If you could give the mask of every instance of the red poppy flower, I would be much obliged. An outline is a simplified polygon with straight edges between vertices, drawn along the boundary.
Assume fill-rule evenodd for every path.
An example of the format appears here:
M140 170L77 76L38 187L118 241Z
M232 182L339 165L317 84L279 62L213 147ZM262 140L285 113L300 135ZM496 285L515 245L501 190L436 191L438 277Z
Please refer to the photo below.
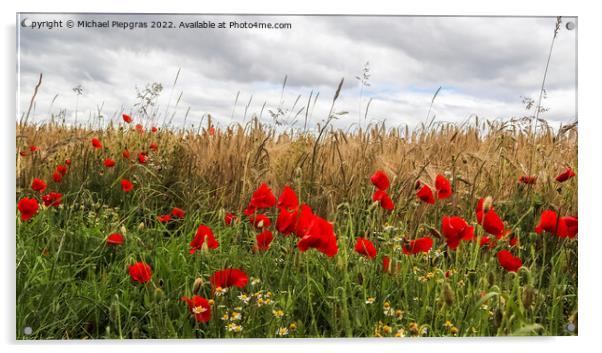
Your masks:
M179 208L175 207L172 210L172 215L177 218L179 218L181 219L185 217L185 211Z
M104 163L105 167L109 167L110 168L115 166L116 162L114 160L110 159L105 159L103 163Z
M151 130L152 133L156 133L158 131L157 127L152 127Z
M556 177L555 180L559 182L563 182L577 175L575 173L571 168L567 168L567 169Z
M455 216L452 217L448 216L442 216L442 232L447 242L448 247L453 250L457 248L461 240L470 240L474 239L474 227L469 225L463 218Z
M435 184L437 192L437 198L440 199L445 199L449 198L452 194L451 184L450 183L448 179L447 179L442 175L437 175L436 177Z
M545 231L556 234L557 222L557 215L555 211L549 210L544 210L541 215L539 223L536 225L535 230L536 233L539 234L543 231Z
M245 209L243 212L246 216L250 216L254 214L257 210L257 208L253 205L250 203Z
M225 214L224 221L226 225L231 225L232 223L236 218L236 216L232 213L229 212Z
M145 283L149 282L152 276L152 271L151 267L147 264L143 262L138 262L128 267L128 269L131 279L140 283Z
M158 149L158 145L155 143L151 143L149 146L149 147L151 150L156 152Z
M435 202L434 196L432 190L428 185L425 184L417 191L416 196L421 200L429 204L434 204Z
M123 158L128 159L129 161L130 157L130 153L126 148L122 153Z
M378 190L379 190L383 191L389 188L390 184L389 178L387 176L384 171L380 170L378 170L372 175L370 181L371 179L372 184L376 186Z
M377 256L377 251L373 243L368 239L361 237L357 237L356 240L355 251L360 254L364 256L371 258L369 259L373 259Z
M314 215L312 210L310 206L303 204L298 212L298 216L297 221L295 227L295 233L298 237L302 237L308 233L310 226L314 219Z
M140 124L136 124L135 129L137 132L142 133L144 132L144 127Z
M197 296L199 295L195 295L191 298L185 297L181 297L181 300L185 301L187 304L191 313L195 316L195 321L206 323L211 319L211 308L209 303L207 299L203 297Z
M513 256L511 252L507 250L502 250L498 252L497 256L499 264L505 269L510 272L515 272L522 266L522 262L520 258Z
M281 208L277 218L276 225L277 230L284 235L288 235L294 232L296 228L296 224L298 216L298 211L295 210L291 211L286 210L286 208Z
M55 170L57 172L61 174L61 176L65 176L65 175L67 172L67 167L64 165L58 165Z
M383 272L388 273L390 269L390 260L389 256L385 256L387 255L383 256Z
M294 210L298 208L299 204L297 196L293 189L288 186L285 186L282 191L278 200L277 206L280 208L284 208L287 210Z
M390 257L385 255L384 257L383 255L383 271L384 273L388 273L391 272L391 261ZM393 272L397 273L400 272L401 268L401 264L398 262L396 262L395 271Z
M200 225L198 228L194 238L193 239L190 244L191 249L189 250L190 254L194 254L197 250L201 250L206 238L207 238L207 247L210 249L217 249L220 243L216 240L212 231L210 228L204 225Z
M122 118L124 122L128 123L128 124L132 122L133 120L130 116L126 114L122 114Z
M129 180L125 179L124 179L120 181L122 189L122 190L127 193L132 191L134 186Z
M97 149L98 149L102 148L102 144L99 139L95 137L96 138L92 138L91 142L93 147Z
M70 166L71 164L71 160L70 159L66 159L65 162L66 165Z
M25 157L29 154L25 151L21 151L19 152L20 156Z
M258 189L253 193L251 200L250 205L252 205L258 209L268 208L273 207L276 203L276 199L272 193L271 189L263 182Z
M55 171L52 176L53 181L56 183L60 183L62 179L62 175L59 172Z
M549 210L547 210L542 212L539 223L535 228L535 232L539 234L543 231L545 231L558 236L559 237L566 237L573 238L577 235L578 229L578 219L575 217L567 216L558 218L556 212Z
M271 231L267 230L257 235L256 236L256 241L257 243L254 249L257 250L267 251L268 250L273 239L273 235Z
M61 204L62 194L55 192L48 192L50 193L42 197L43 202L46 207L55 206L55 207Z
M503 221L501 219L494 210L491 206L487 212L484 211L484 200L482 197L478 202L476 211L477 221L483 228L486 232L497 237L495 238L499 239L509 232L509 230L505 230Z
M146 153L142 152L141 151L138 155L138 159L139 163L143 164L146 163L147 159L147 157Z
M213 288L227 288L233 286L240 288L244 288L248 282L248 277L246 273L241 270L237 268L228 268L223 270L214 272L210 278Z
M32 182L31 187L34 191L42 192L47 188L47 184L42 180L37 178L34 178Z
M497 244L497 240L495 237L483 236L481 238L479 246L482 247L487 246L491 249L495 247Z
M386 192L381 190L378 190L374 192L372 199L376 202L376 201L380 202L380 206L384 209L389 210L393 210L394 208L394 204L393 202Z
M171 216L172 215L167 214L163 215L157 216L157 220L161 223L166 223L170 221L171 220Z
M34 198L23 197L25 198L20 199L18 203L18 209L21 215L21 221L27 221L37 214L39 207L38 201Z
M32 144L29 148L32 153L37 151L38 150L38 146L33 145Z
M124 242L124 236L118 233L114 233L112 234L111 234L107 237L106 242L107 245L122 245Z
M567 216L559 218L559 222L558 237L566 237L573 238L577 235L578 231L578 221L577 217Z
M267 216L263 214L255 214L257 215L252 215L249 217L249 221L253 224L253 226L259 229L263 228L267 228L271 226L271 219Z
M517 236L513 236L509 241L509 245L512 247L514 247L518 245L519 243L519 238Z
M330 257L334 256L338 251L338 247L336 237L333 226L331 223L316 215L303 215L303 206L298 223L306 222L305 224L297 228L298 236L300 230L302 231L301 239L298 241L297 246L300 251L304 252L310 248L313 248L321 252ZM302 220L303 217L307 217L309 220Z
M530 176L524 175L519 177L519 183L520 183L528 185L533 185L536 183L537 177L538 176Z
M422 252L426 253L430 251L433 245L433 240L429 237L423 237L414 240L410 240L408 246L403 245L402 250L404 254L416 254Z
M213 126L209 128L209 134L210 136L214 136L215 134L216 129Z

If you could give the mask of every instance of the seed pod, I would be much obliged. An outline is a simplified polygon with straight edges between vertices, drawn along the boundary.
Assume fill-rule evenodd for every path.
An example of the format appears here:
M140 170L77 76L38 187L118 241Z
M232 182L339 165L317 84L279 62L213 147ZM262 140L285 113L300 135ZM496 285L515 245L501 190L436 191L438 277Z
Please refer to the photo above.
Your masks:
M529 284L522 289L522 295L521 297L524 308L528 308L532 306L535 300L536 296L536 291L533 287L533 286Z
M445 283L443 287L443 291L442 292L443 298L447 306L449 306L453 305L454 299L454 293L449 283Z

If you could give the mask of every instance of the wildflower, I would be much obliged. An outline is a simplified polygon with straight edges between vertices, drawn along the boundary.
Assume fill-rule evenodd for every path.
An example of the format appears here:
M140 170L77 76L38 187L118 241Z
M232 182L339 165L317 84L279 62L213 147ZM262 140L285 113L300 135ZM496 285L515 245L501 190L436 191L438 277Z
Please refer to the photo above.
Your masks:
M459 331L460 330L456 327L454 326L450 328L450 333L453 335L457 335L457 334Z
M427 185L425 184L417 191L416 195L419 199L426 203L430 204L434 204L436 202L435 201L432 189Z
M123 150L122 154L123 158L124 158L129 160L130 158L130 154L129 150L125 149L126 150Z
M55 207L60 205L62 197L62 194L55 192L50 192L46 195L42 197L43 202L45 207L55 206Z
M37 178L34 178L32 182L31 187L33 190L38 192L42 192L47 188L47 184L42 180Z
M152 133L156 133L158 130L158 128L156 127L152 127L151 130Z
M249 218L250 222L258 229L270 227L271 223L271 219L267 216L263 214L258 214L254 215L251 215Z
M224 221L226 225L231 225L232 223L236 218L236 216L232 213L227 212L224 218Z
M216 296L221 296L225 294L227 292L228 288L224 288L217 286L219 287L214 288L214 292Z
M437 175L435 180L435 184L437 192L437 198L442 200L443 199L449 198L452 194L451 184L450 183L448 179L447 179L442 175Z
M282 209L283 208L286 210L295 210L298 208L299 204L297 196L293 189L288 186L285 186L282 191L278 199L277 206Z
M370 179L373 185L374 185L378 188L376 189L383 191L389 188L390 184L389 178L387 176L384 171L380 170L378 170L372 175Z
M256 236L256 241L257 243L254 248L257 250L265 251L269 250L270 244L272 242L273 236L271 231L267 230L264 231Z
M149 146L149 147L152 151L157 152L158 150L158 145L155 143L151 143Z
M242 330L242 326L235 323L229 323L226 327L228 331L233 332L241 332Z
M515 272L522 266L522 262L520 258L514 256L507 250L502 250L498 252L497 256L499 264L509 272Z
M388 334L389 334L393 331L392 330L391 326L385 324L382 328L383 332L383 333Z
M234 312L231 313L230 318L231 321L240 321L242 318L242 314L239 312L234 311Z
M461 240L472 240L474 237L474 227L468 225L466 221L463 218L455 216L452 217L448 216L443 216L441 229L443 234L446 239L448 247L453 250L457 248Z
M539 234L543 231L546 231L559 237L566 237L573 238L577 235L578 227L578 219L575 217L567 216L558 218L556 212L550 210L546 210L542 212L539 223L535 228L535 232Z
M52 176L53 181L56 183L60 183L62 179L63 176L59 173L60 172L55 171Z
M260 279L255 277L251 277L251 285L255 286L256 285L260 283L261 281Z
M126 114L122 114L122 118L124 122L128 123L128 124L132 122L133 120L130 116Z
M67 172L67 167L64 165L59 165L55 168L55 172L59 173L61 176L65 176L65 175Z
M393 210L394 208L394 203L386 192L381 190L378 190L374 192L372 199L375 202L379 202L381 207L386 210Z
M288 328L284 327L281 327L277 329L276 334L279 336L285 336L289 334L289 332Z
M193 239L190 244L191 249L189 250L190 254L194 254L196 250L200 250L204 243L206 237L207 239L207 247L210 249L215 249L219 246L219 242L215 238L211 229L204 225L200 225L198 228L194 238Z
M238 297L238 299L242 301L244 304L248 304L251 298L252 297L245 293L241 293Z
M290 322L289 329L292 331L296 330L297 326L298 325L294 322L292 322L291 324Z
M478 222L483 228L486 232L492 235L499 239L507 233L509 232L504 229L504 223L494 210L493 206L487 207L487 201L491 202L490 198L485 199L481 198L477 205L476 213Z
M146 283L150 280L152 276L152 272L151 267L147 264L143 262L138 262L128 267L128 269L131 279L140 283Z
M273 207L276 203L276 199L272 193L271 189L263 182L259 187L253 194L251 200L250 205L253 205L255 208L260 209Z
M143 164L147 162L147 157L146 153L142 152L141 151L138 155L138 160L140 164Z
M107 237L106 242L107 245L122 245L124 242L124 236L118 233L114 233L112 234L111 234Z
M558 182L563 182L577 175L575 173L571 168L567 168L565 171L558 175L555 179Z
M172 211L171 213L175 218L179 218L181 219L185 217L185 211L179 208L175 207L171 209L173 210Z
M272 313L274 317L279 319L283 317L284 315L284 311L279 309L277 310L272 310Z
M102 144L99 139L95 137L96 138L92 138L91 142L92 146L96 149L98 149L102 148Z
M414 240L410 240L408 246L402 246L402 252L405 254L416 254L421 252L426 253L430 251L433 245L433 240L429 237L424 237Z
M136 124L135 126L135 130L140 133L143 133L144 131L144 127L140 124Z
M402 328L401 328L397 330L394 336L397 337L404 337L405 335L405 330Z
M373 304L375 302L376 298L374 297L368 297L366 301L364 302L367 304Z
M110 168L115 166L116 162L114 160L110 159L105 159L103 163L105 167L109 167Z
M206 323L211 319L211 307L208 300L205 298L197 295L193 295L192 298L185 297L181 297L181 300L185 301L187 304L191 313L195 316L195 321Z
M519 182L520 183L528 185L533 185L536 183L537 177L538 176L534 176L522 175L524 176L520 176L518 180Z
M221 271L214 272L210 279L213 287L216 288L218 287L227 288L231 286L235 286L239 288L243 288L247 285L248 281L248 277L246 273L241 270L237 268L228 268Z
M166 223L170 221L171 219L171 215L167 214L163 215L161 215L157 216L157 220L161 223Z
M124 179L120 181L122 189L122 190L127 193L131 192L133 190L133 186L134 186L129 180L125 179Z
M20 217L22 221L27 221L37 214L39 207L38 201L34 198L23 197L25 198L20 199L18 203L18 209L21 215Z
M320 217L312 213L311 208L306 205L302 205L298 223L297 225L296 234L301 238L296 245L301 252L306 252L309 248L313 248L323 253L328 257L332 257L338 252L338 248L333 226L331 223Z
M357 240L355 247L355 251L360 254L369 257L370 259L374 259L375 258L377 254L377 250L376 249L371 241L367 239L362 237L358 237Z
M296 210L288 211L285 207L281 207L278 215L276 223L276 229L284 235L288 235L294 232L295 228L298 218L299 212Z

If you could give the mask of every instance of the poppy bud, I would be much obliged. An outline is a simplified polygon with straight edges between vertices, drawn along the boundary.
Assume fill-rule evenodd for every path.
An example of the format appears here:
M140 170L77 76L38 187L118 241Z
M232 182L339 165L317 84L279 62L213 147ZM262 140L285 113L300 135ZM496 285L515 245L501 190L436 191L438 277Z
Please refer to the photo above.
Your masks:
M445 283L443 287L443 292L442 290L443 298L447 306L449 306L453 305L454 299L454 293L449 283Z
M127 229L123 224L120 229L121 233L124 234L127 232Z
M484 200L483 205L483 212L486 213L491 209L493 202L493 200L491 196L487 196Z
M196 278L193 285L193 293L196 294L197 294L199 290L203 283L203 279L199 277L200 278Z
M138 226L138 230L142 230L146 227L145 226L144 222L141 222Z
M157 287L156 289L155 287L154 294L156 299L160 299L162 298L164 293L162 289Z
M533 287L533 286L529 284L523 288L522 293L521 300L522 298L523 305L525 308L529 308L534 303L536 296L536 291Z

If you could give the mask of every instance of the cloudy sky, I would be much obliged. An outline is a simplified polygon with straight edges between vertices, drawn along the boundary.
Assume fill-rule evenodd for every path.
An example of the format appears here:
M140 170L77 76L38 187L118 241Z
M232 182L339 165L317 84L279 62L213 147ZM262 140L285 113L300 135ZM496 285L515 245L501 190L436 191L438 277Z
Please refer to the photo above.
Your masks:
M198 125L209 112L219 126L246 122L255 114L266 122L273 122L270 111L283 110L279 122L303 128L306 110L309 116L307 124L311 128L326 117L339 81L344 77L344 85L334 111L348 113L335 122L337 126L343 128L383 121L390 127L419 124L425 120L433 94L441 87L432 109L438 121L461 122L474 115L484 118L505 119L524 116L525 112L521 97L537 98L555 25L555 18L393 17L311 16L153 15L57 15L23 14L18 18L19 74L18 118L26 110L39 73L44 75L31 120L46 121L50 115L64 111L68 120L73 121L77 107L78 121L86 120L100 109L105 121L119 118L122 112L136 113L137 91L154 82L162 83L164 89L155 106L161 123L165 115L172 117L174 125ZM542 116L556 125L576 119L576 30L568 31L564 25L573 18L564 18L550 63L546 85L547 96L542 105L551 109ZM241 22L290 23L290 29L180 29L66 28L65 23L69 20L119 21L172 21L177 28L181 21ZM63 20L63 28L31 28L35 22ZM362 87L357 78L369 61L369 86ZM81 96L76 95L72 88L80 85L84 88ZM305 109L311 93L312 98L309 110ZM372 99L365 121L366 104ZM285 75L287 82L283 94L282 87ZM174 87L177 71L181 73Z

